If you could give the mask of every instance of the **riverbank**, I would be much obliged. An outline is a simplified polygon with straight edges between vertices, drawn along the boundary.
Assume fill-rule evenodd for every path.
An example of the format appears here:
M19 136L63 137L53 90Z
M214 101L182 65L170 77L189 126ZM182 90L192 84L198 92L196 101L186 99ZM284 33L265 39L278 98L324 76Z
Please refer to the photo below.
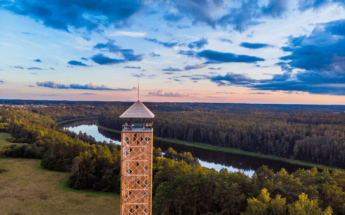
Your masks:
M239 149L231 148L220 147L207 144L203 143L189 142L158 137L154 137L154 139L161 141L172 143L189 146L199 148L215 151L227 152L230 153L243 155L262 158L274 160L277 160L289 163L294 164L300 165L308 167L315 167L319 169L328 169L332 170L337 169L337 168L305 162L296 160L277 157L269 155L265 155L258 153L244 151ZM116 130L107 128L98 124L95 124L101 129L117 133L121 133L121 131Z
M60 125L65 123L77 121L88 120L93 120L98 119L98 116L94 116L96 117L84 118L80 118L74 119L63 121L57 122L57 125Z

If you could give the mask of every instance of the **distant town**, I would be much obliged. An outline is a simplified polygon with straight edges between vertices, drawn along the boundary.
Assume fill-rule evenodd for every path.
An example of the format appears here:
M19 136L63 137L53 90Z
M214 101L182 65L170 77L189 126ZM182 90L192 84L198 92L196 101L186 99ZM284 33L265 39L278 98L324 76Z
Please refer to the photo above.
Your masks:
M27 105L18 105L4 104L0 104L0 109L4 108L5 109L13 108L24 109L42 108L46 108L50 106L44 105L31 105L33 104Z

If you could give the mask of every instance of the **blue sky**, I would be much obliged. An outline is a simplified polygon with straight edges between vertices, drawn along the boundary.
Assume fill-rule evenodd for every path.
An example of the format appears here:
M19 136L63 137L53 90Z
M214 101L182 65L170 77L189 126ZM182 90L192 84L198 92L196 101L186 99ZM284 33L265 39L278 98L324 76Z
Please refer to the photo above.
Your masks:
M264 1L250 0L245 1L199 0L146 1L64 0L47 1L1 0L0 5L0 90L1 98L12 99L48 99L120 101L134 101L137 97L137 81L140 76L140 99L145 101L280 103L322 104L345 104L345 0L268 0Z

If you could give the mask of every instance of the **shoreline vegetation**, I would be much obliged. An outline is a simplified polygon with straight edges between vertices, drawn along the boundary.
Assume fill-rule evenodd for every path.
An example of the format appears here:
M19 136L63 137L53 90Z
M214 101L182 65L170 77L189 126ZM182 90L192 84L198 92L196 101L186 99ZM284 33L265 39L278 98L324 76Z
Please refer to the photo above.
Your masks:
M36 165L39 169L39 162L34 160L20 159L6 159L1 161L2 168L6 171L1 178L7 178L5 182L7 190L0 189L0 196L11 195L0 202L0 208L5 208L11 206L11 214L23 211L37 215L37 211L29 211L43 208L53 212L45 211L45 214L52 214L57 212L61 214L73 214L83 212L91 214L99 213L104 214L114 213L118 208L120 198L94 196L54 190L63 187L66 172L71 171L67 186L73 189L85 191L121 193L121 155L122 151L119 146L104 144L92 144L86 138L86 142L77 136L73 137L63 132L61 127L57 129L57 122L48 116L41 116L25 110L7 109L0 111L2 128L13 136L9 141L14 143L4 145L0 151L0 156L5 157L42 159L41 164L42 168L64 173L41 171L32 168ZM331 215L333 210L334 215L344 214L345 208L345 198L344 185L345 171L335 169L331 172L327 170L320 171L316 168L308 169L303 167L289 174L283 167L280 171L274 171L265 165L258 168L252 178L241 172L229 172L225 169L218 171L195 165L195 160L190 153L182 153L178 154L172 150L167 150L163 158L160 150L155 149L152 172L154 173L152 191L153 214L260 214L269 214L273 211L283 214L324 214ZM224 151L231 151L231 145L222 145L230 148L211 147L206 144L198 144L198 139L175 138L190 142L176 141L188 145ZM111 132L118 128L110 123L103 127ZM120 129L120 122L114 117L109 118L109 122L117 122ZM219 138L213 138L211 142L217 145ZM157 136L163 137L163 141L170 136L161 135L157 132ZM255 154L243 152L235 149L236 153L249 154ZM75 126L84 122L71 123ZM232 130L225 128L232 136ZM34 183L28 184L30 177ZM35 207L24 208L31 204ZM14 142L29 144L19 145ZM263 151L262 154L271 153ZM90 120L84 123L90 124ZM106 206L111 204L111 208Z
M206 149L214 151L219 151L249 156L262 158L266 159L277 160L289 163L294 164L300 165L308 167L315 167L319 169L328 169L330 170L341 169L322 165L309 163L301 161L291 159L281 158L269 155L264 155L259 153L243 151L239 149L229 148L214 146L207 144L203 143L189 142L177 140L167 139L166 138L154 137L154 139L161 141L167 142L184 145L199 148ZM119 131L107 128L96 123L97 127L101 128L101 129L117 133L121 133L121 131Z
M65 123L77 121L88 120L93 120L97 119L98 116L94 117L84 118L80 118L68 120L57 122L57 125L61 125Z
M172 143L189 146L199 148L206 149L214 151L218 151L249 156L267 159L281 161L293 164L300 165L308 167L315 167L319 169L330 169L328 170L342 169L340 168L331 167L327 166L318 164L309 163L292 159L290 159L282 158L270 155L266 155L258 153L253 152L249 152L238 149L233 148L229 148L214 146L208 144L202 143L193 142L189 142L178 140L168 139L166 138L154 137L154 139L161 141ZM69 122L80 121L85 120L98 119L94 117L90 118L84 118L74 119L58 122L56 123L59 125ZM117 133L121 133L121 131L116 130L108 128L107 128L96 123L96 126L104 130L105 130Z

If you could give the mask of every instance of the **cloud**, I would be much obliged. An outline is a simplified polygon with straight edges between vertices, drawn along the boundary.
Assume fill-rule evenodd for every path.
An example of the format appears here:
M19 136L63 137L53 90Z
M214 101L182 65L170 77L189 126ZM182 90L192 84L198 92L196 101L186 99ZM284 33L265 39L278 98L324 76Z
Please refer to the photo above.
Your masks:
M82 93L79 95L98 95L95 93Z
M257 57L253 56L243 55L238 55L231 53L219 52L211 50L205 50L196 54L200 57L207 58L205 59L210 60L204 64L219 63L234 63L232 62L241 63L255 63L258 61L266 61L262 58Z
M88 59L86 58L80 58L83 60L88 61Z
M234 30L242 32L249 28L250 26L254 26L260 24L259 19L264 18L274 18L274 19L283 17L283 16L288 10L288 0L269 0L268 4L260 7L258 0L245 0L240 2L240 6L235 8L229 8L228 13L224 15L217 20L217 24L222 25L225 29L228 25L233 26Z
M204 38L203 38L199 40L194 42L189 43L188 46L190 49L197 48L195 49L200 49L204 47L204 46L208 44L208 40Z
M289 37L287 43L288 47L292 50L290 54L279 58L283 61L276 64L276 66L281 66L282 74L273 74L271 79L255 80L241 74L228 73L226 76L220 76L208 77L211 81L216 82L219 86L234 85L239 85L257 90L266 91L307 92L311 94L334 95L345 96L345 50L342 48L345 47L345 20L338 20L327 23L318 24L309 35L304 35L297 37Z
M107 57L102 54L97 54L90 58L96 63L102 65L110 65L114 64L123 63L127 61L119 59L114 59Z
M270 95L272 93L259 92L254 92L252 93L247 93L250 94L260 94L258 95L269 94Z
M221 67L217 68L211 67L208 69L213 70L221 70Z
M0 79L0 83L3 84L5 82L1 80Z
M137 69L141 69L141 67L127 66L122 67L124 68Z
M55 81L47 81L45 82L37 82L36 85L40 87L43 87L57 89L73 89L88 90L107 91L130 91L133 89L115 88L117 89L109 88L104 85L99 86L93 83L88 84L84 85L74 84L75 83L68 85L60 84Z
M63 89L69 89L70 87L66 85L60 84L56 83L58 82L52 81L47 81L45 82L37 82L36 85L42 87L52 88Z
M142 73L139 74L132 74L133 77L144 77L146 75Z
M153 79L157 77L158 76L153 74L146 77L150 78L148 79Z
M106 50L110 52L111 53L118 54L122 55L123 59L112 59L108 57L106 57L102 54L98 54L92 57L91 59L97 63L102 65L107 64L113 64L131 61L140 61L143 59L143 55L134 55L134 50L132 49L121 49L121 47L116 45L111 41L108 41L108 42L104 44L102 43L98 43L98 44L94 46L94 49L102 50Z
M152 57L160 57L160 54L157 54L153 52L152 52L147 55L150 55Z
M33 85L29 85L29 87L35 87Z
M37 73L29 73L35 75L40 75Z
M69 65L78 66L82 66L87 67L89 66L79 61L71 60L73 61L69 61L68 63Z
M163 71L170 71L170 72L183 71L181 69L169 67L170 68L164 69L161 70Z
M39 96L50 96L48 97L55 96L59 96L56 94L42 94Z
M267 6L263 6L262 9L262 15L265 16L269 16L273 18L281 18L288 10L288 0L270 0Z
M162 90L156 90L154 91L150 90L148 94L148 96L154 96L171 97L186 97L190 95L186 93L176 92L166 92Z
M261 84L254 85L253 88L263 90L270 90L275 91L279 90L288 91L300 91L315 94L345 95L345 50L342 48L345 47L345 20L339 20L317 25L309 36L305 35L289 38L287 44L292 53L279 59L286 61L276 64L282 67L283 75L273 75L272 79L264 80L260 80ZM301 69L293 74L292 69Z
M219 38L220 41L230 43L232 44L233 43L232 40L224 38Z
M39 59L37 59L35 60L32 61L39 62L43 62Z
M182 55L185 55L189 57L194 57L198 58L197 53L197 52L190 50L187 51L181 50L177 53L179 54Z
M188 65L184 68L185 70L200 69L205 67L207 66L202 64L199 64L195 65Z
M165 13L164 18L166 21L175 22L180 21L183 17L184 16L173 14L169 13L171 14L166 14Z
M38 35L36 34L35 34L27 32L21 32L22 34L31 35Z
M177 25L176 27L179 29L187 29L191 27L187 25L186 25Z
M14 68L21 69L25 69L21 66L14 66Z
M178 45L178 42L164 42L160 41L155 38L145 38L146 41L148 41L159 44L165 46L163 47L171 48Z
M272 45L260 43L253 43L243 42L239 45L242 47L250 49L255 49L266 48L273 47Z
M239 85L243 85L245 86L250 84L257 83L258 81L254 79L252 79L242 74L239 74L231 73L230 72L223 76L221 75L208 77L211 81L217 83L219 87L220 86L226 86Z
M113 24L117 27L129 26L130 22L129 21L132 16L145 9L146 7L143 1L131 0L114 0L110 1L104 0L97 1L91 0L68 0L70 1L60 0L48 1L43 4L39 1L30 1L20 0L16 1L6 0L2 2L2 7L16 14L27 16L37 21L41 21L43 25L56 29L63 30L68 32L70 27L74 27L75 29L84 28L88 30L93 30L98 28L101 26L109 26Z
M51 70L56 70L53 68L48 68Z
M146 33L144 32L137 32L121 31L114 31L116 32L111 32L106 35L109 36L121 36L136 37L142 37L146 36Z
M42 70L42 68L34 67L29 67L31 68L27 68L27 70Z
M299 0L298 3L298 8L300 11L304 11L312 8L314 9L318 9L326 5L327 4L331 3L333 1L327 0ZM334 2L336 2L335 0Z
M237 93L231 92L226 92L222 91L224 92L216 92L219 94L235 94Z

